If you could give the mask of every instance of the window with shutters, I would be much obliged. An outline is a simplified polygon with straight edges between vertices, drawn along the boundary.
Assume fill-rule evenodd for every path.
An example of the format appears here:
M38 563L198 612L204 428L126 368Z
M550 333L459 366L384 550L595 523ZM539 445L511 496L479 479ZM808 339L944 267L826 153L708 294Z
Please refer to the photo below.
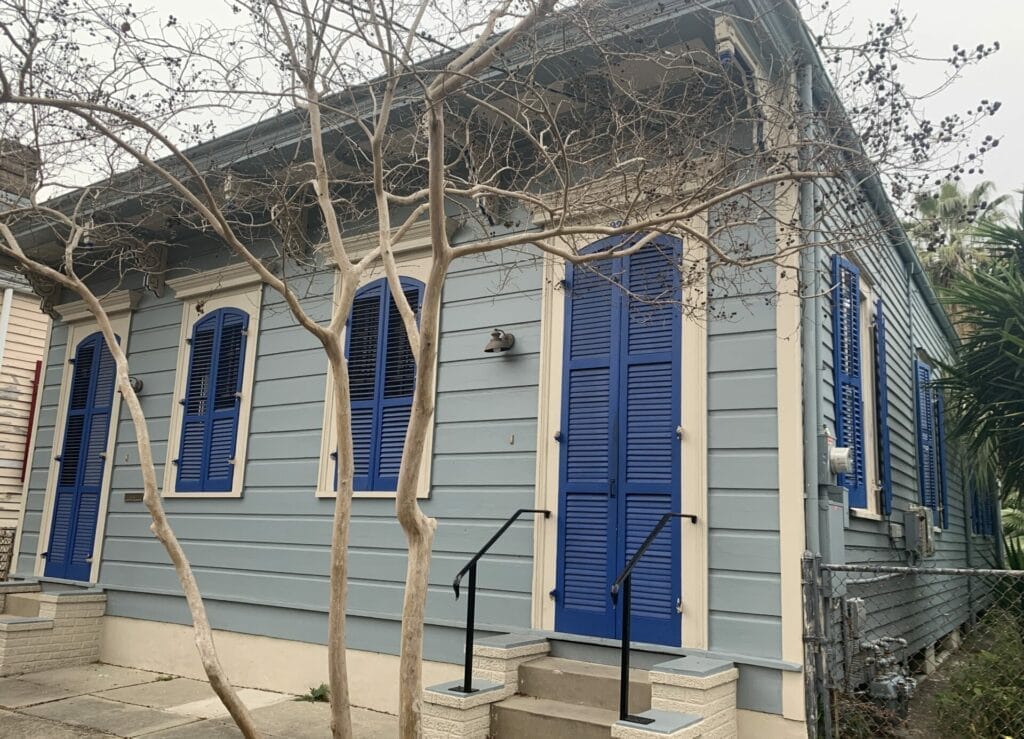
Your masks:
M892 512L892 493L888 422L888 385L884 305L864 279L860 269L849 261L837 255L833 259L833 357L837 445L853 449L854 472L839 477L839 484L847 488L850 510L860 517L877 518Z
M168 496L238 497L242 492L248 435L248 422L251 405L261 293L258 283L236 291L211 295L211 287L196 283L176 292L192 296L184 302L181 341L164 481L164 494Z
M915 381L915 400L917 435L918 481L921 504L934 510L935 525L948 529L949 521L947 472L945 455L944 404L941 392L934 386L935 374L930 364L919 359L914 363Z
M359 287L344 337L349 376L354 464L353 486L355 494L365 497L386 497L395 495L415 386L416 368L404 324L386 278L379 277ZM317 495L330 497L336 494L338 469L337 436L333 415L334 401L333 384L329 380L325 408L322 459ZM423 282L408 274L409 265L403 265L402 291L406 300L418 312L422 296ZM429 439L420 478L420 488L424 496L428 490L430 446Z

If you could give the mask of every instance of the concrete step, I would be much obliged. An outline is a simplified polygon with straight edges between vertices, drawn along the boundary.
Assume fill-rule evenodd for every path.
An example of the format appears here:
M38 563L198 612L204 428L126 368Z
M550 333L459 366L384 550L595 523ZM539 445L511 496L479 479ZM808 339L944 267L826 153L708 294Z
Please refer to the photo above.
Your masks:
M527 696L516 695L491 705L491 739L513 739L558 737L558 739L609 739L612 724L618 719L618 712L585 705L580 705Z
M38 617L40 609L39 593L20 593L7 595L5 599L4 610L4 614L12 616L29 618Z
M519 694L542 699L556 699L563 703L593 707L617 712L619 703L619 667L551 657L547 657L527 662L519 667ZM630 713L636 713L649 709L651 705L651 690L648 673L642 670L630 670Z

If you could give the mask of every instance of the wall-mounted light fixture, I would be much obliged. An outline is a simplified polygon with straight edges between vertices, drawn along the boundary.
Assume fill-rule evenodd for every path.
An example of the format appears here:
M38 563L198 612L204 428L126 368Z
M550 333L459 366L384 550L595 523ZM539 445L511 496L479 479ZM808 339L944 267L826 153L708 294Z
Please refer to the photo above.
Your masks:
M508 351L514 346L515 340L515 336L496 327L491 333L491 337L484 349L484 353L500 353Z
M134 376L129 376L129 382L132 389L136 394L140 393L142 391L144 384L142 379L138 377Z

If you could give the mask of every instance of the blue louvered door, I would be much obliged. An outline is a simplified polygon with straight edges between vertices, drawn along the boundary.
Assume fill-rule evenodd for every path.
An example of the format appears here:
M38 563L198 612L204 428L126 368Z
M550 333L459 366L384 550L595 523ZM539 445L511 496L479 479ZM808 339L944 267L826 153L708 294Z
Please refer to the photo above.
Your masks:
M678 242L665 238L650 244L632 256L570 269L568 277L561 436L558 586L556 592L556 628L561 631L605 637L619 637L620 619L609 597L609 585L663 513L680 510L680 451L677 430L680 424L681 322L679 307ZM680 640L680 618L677 604L680 596L681 564L679 523L671 524L648 551L633 577L633 639L676 646ZM592 249L607 249L612 243L598 242Z
M49 577L88 581L90 576L102 483L106 467L106 452L115 383L115 369L114 362L101 334L97 332L85 338L78 346L73 360L71 385L67 408L63 441L59 461L49 541L44 574Z

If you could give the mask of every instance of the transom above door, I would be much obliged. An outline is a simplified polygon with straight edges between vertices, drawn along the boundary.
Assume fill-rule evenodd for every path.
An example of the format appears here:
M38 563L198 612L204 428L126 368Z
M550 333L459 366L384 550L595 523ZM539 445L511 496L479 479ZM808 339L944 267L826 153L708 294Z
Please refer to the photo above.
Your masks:
M600 637L619 637L620 618L608 592L612 581L664 512L679 512L681 493L680 438L681 324L679 265L682 245L671 237L658 237L633 254L568 268L566 281L566 313L560 445L558 560L555 619L556 630ZM665 529L642 559L633 576L633 639L676 646L680 641L681 553L679 523L675 522ZM592 244L585 254L622 247L621 237Z

